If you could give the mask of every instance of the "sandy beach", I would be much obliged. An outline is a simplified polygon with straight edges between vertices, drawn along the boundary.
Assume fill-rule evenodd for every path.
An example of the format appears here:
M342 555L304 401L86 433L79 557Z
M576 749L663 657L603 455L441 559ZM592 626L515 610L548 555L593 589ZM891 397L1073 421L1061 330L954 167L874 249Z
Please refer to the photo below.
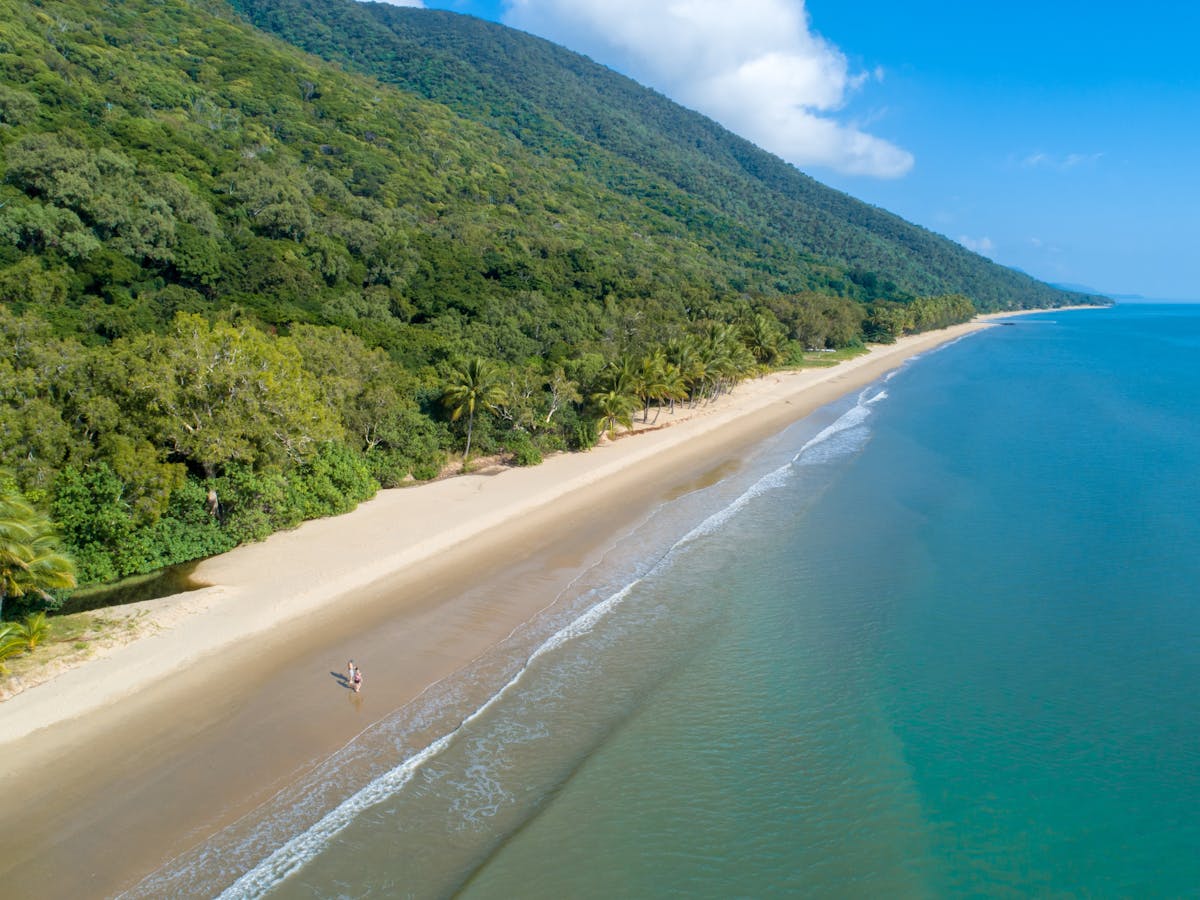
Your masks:
M929 349L987 326L978 321L884 345L834 367L773 374L739 385L734 393L686 415L659 417L661 427L602 444L588 453L559 455L534 468L490 470L411 488L385 491L345 516L313 522L202 563L194 576L211 587L138 605L155 626L144 636L0 704L0 773L6 846L0 866L6 897L110 896L251 810L379 719L418 696L427 686L453 674L551 603L571 578L595 562L613 535L672 493L714 481L755 443ZM338 679L353 657L366 677L362 694L348 692Z

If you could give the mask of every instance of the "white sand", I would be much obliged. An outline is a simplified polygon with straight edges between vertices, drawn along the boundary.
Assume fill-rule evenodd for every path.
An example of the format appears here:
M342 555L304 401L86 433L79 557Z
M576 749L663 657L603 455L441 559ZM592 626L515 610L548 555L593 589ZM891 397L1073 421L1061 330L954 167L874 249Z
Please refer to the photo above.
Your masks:
M537 467L505 469L498 474L471 474L418 486L384 491L349 514L311 522L201 563L193 577L213 586L137 605L162 625L149 634L108 652L0 704L0 745L123 699L147 680L163 679L204 657L332 605L388 575L405 570L577 493L602 489L617 474L719 434L729 441L742 429L756 426L767 412L785 424L859 386L863 386L911 356L984 326L971 323L871 347L868 353L832 367L773 374L741 384L734 392L707 406L658 417L670 426L624 436L588 452L553 456Z
M7 837L0 872L6 895L71 898L114 894L246 813L359 734L499 642L552 601L570 578L602 556L605 543L673 491L709 482L759 441L830 402L877 379L912 356L985 326L978 322L900 340L832 368L775 374L742 385L716 403L678 416L669 426L623 438L587 453L557 456L534 468L484 473L383 493L348 515L310 523L203 563L196 574L213 587L136 605L151 632L0 704L0 828ZM365 666L366 682L361 696L340 687L348 654Z

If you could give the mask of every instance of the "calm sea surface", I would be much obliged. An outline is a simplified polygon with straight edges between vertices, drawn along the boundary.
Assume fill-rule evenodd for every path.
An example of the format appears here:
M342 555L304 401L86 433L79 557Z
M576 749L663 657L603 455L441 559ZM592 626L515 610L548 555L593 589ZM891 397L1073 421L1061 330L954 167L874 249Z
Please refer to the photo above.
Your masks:
M1130 306L1024 317L945 347L780 435L721 484L671 501L613 547L603 565L584 576L553 612L455 682L391 717L274 803L156 875L133 893L297 897L823 897L1040 896L1177 897L1200 891L1200 306Z

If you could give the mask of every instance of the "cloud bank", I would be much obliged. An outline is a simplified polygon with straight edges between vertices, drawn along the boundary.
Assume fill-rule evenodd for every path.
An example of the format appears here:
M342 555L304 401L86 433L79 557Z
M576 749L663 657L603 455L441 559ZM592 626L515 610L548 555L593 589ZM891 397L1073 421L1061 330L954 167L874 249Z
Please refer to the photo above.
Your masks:
M507 0L503 21L509 25L548 38L622 72L717 121L734 132L800 167L826 166L842 173L890 178L906 174L914 164L911 153L834 116L850 94L883 72L852 74L844 54L812 31L802 0Z

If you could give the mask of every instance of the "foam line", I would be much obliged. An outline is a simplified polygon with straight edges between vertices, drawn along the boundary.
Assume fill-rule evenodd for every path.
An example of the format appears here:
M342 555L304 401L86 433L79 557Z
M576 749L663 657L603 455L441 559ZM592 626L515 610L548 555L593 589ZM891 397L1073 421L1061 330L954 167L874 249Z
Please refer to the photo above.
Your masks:
M850 409L803 445L791 462L798 463L814 448L827 442L838 435L862 425L871 414L871 406L888 398L887 390L881 390L868 399L869 388L860 393L855 406Z
M539 657L572 639L587 632L613 608L643 579L639 578L595 606L547 639L533 652L519 671L497 692L453 729L388 772L374 780L328 813L314 825L294 837L241 877L218 896L223 900L262 896L301 868L352 822L358 814L393 795L405 786L424 763L444 750L458 732L482 716L505 696Z
M648 571L590 608L542 642L529 656L517 672L495 693L451 730L353 794L304 831L294 836L234 882L219 895L222 900L261 897L300 869L318 854L362 812L402 790L426 762L441 753L462 730L483 716L514 688L540 657L589 632L627 597L644 579L667 563L677 550L705 535L716 531L755 498L782 485L794 472L793 464L813 448L862 424L870 413L870 406L887 398L887 392L882 390L869 398L866 391L859 395L857 404L804 445L792 461L766 474L725 507L712 514L674 543Z

